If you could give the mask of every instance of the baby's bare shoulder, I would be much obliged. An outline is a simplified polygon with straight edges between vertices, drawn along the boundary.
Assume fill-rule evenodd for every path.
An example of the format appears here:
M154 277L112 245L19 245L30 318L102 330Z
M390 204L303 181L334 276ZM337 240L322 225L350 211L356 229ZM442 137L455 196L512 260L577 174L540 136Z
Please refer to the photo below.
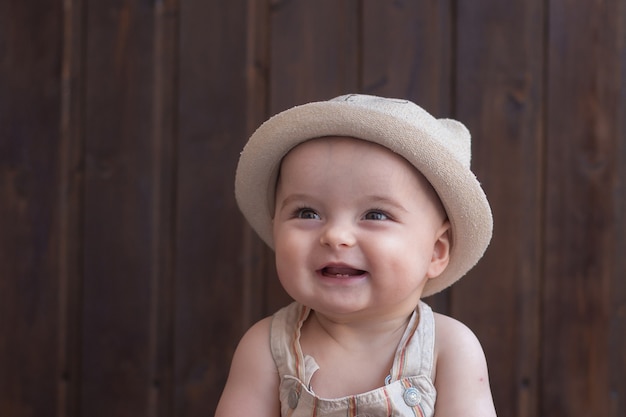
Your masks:
M483 349L476 335L465 325L456 319L440 314L435 314L435 384L438 394L436 417L464 415L470 416L496 416L490 389L487 364ZM472 410L469 415L467 410Z
M277 372L271 352L270 343L270 330L272 317L268 317L254 324L243 336L236 350L233 360L232 368L236 371L240 371L244 374L247 374L247 379L251 376L264 379L277 376Z
M436 346L436 351L445 353L447 350L452 348L454 350L458 349L460 343L467 343L469 349L479 349L482 353L482 348L477 337L470 328L460 321L448 316L434 312L435 322Z
M278 384L279 380L270 349L270 334L271 318L266 318L253 325L242 338L235 352L231 366L230 373L216 412L216 417L234 417L243 415L250 416L274 416L279 415ZM243 397L247 401L240 401Z
M452 367L456 364L475 364L477 368L486 371L486 361L480 341L471 329L461 322L451 317L441 314L435 313L435 360L436 368L439 370L441 366L448 368Z

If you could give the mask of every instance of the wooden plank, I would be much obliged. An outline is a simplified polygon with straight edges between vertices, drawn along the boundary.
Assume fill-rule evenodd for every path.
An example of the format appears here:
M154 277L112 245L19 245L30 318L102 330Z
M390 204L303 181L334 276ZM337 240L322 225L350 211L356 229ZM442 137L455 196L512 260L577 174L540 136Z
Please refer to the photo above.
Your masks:
M342 94L355 92L359 88L358 67L358 41L359 21L357 0L346 0L338 2L333 0L320 0L313 2L302 0L283 1L273 0L271 4L270 22L271 26L270 111L274 114L287 108L310 101L324 100Z
M538 351L540 324L540 293L542 221L542 105L542 49L544 21L542 1L517 1L501 2L487 0L475 2L459 2L457 8L456 73L455 116L468 126L473 135L473 170L481 182L491 204L494 215L494 233L492 242L485 256L470 273L452 288L452 314L473 329L483 344L490 368L491 385L498 415L526 417L553 414L537 412L540 384Z
M615 398L617 391L610 386L611 376L625 371L608 360L623 357L624 347L610 344L612 331L624 333L623 319L620 328L611 327L620 322L611 320L615 301L620 299L614 293L624 288L622 274L624 253L617 251L623 230L623 212L614 211L623 205L623 196L615 193L623 160L623 104L620 89L624 77L623 58L623 3L617 0L600 3L579 3L574 7L567 1L550 1L549 20L547 115L546 238L546 267L544 301L544 326L542 350L542 373L544 388L541 415L576 417L590 415L616 416L624 414L624 398Z
M411 99L438 117L449 116L451 111L451 97L453 37L452 7L450 1L430 2L420 2L401 1L397 2L364 2L363 7L362 84L363 91L370 94Z
M362 44L362 90L369 94L410 99L427 110L436 117L449 117L451 113L452 77L452 8L449 1L433 2L403 2L363 2ZM449 291L444 291L425 300L438 312L447 313L449 308Z
M614 189L614 231L615 246L613 256L615 265L611 279L611 309L609 313L609 353L608 358L610 399L609 416L614 417L626 415L626 313L626 257L626 203L626 140L626 87L626 49L623 43L617 43L614 57L619 57L617 83L620 92L617 105L615 107L615 121L616 133L614 137L616 142L616 183ZM622 7L617 10L616 23L616 33L626 33L626 8Z
M626 89L622 87L626 84L626 50L620 50L622 64L619 85L622 86L618 104L616 108L617 112L616 123L617 127L616 140L616 180L613 204L614 222L614 233L615 245L613 255L614 266L612 270L611 283L611 293L609 317L609 333L608 346L609 352L606 358L609 368L609 417L615 417L626 415L626 307L626 258L623 254L626 254L626 140ZM619 32L623 33L626 28L626 10L622 9Z
M175 298L174 294L175 282L176 228L175 210L176 202L177 133L178 88L179 16L180 0L164 0L155 2L154 33L154 70L152 127L153 143L152 176L153 208L152 227L155 233L151 242L152 298L150 314L151 335L149 356L153 361L152 387L150 394L147 416L172 417L176 415L174 411L175 397L174 365L175 329Z
M59 62L63 33L61 8L53 1L36 2L7 1L0 6L0 188L0 415L16 417L39 415L58 416L59 362L58 358L59 299L58 242L61 232L59 222L60 122L61 78Z
M270 48L269 5L269 1L249 1L247 5L246 76L247 95L246 124L247 131L245 141L268 117ZM267 279L276 280L273 253L246 222L244 226L243 245L241 251L243 258L242 264L243 284L243 310L244 328L248 328L254 323L267 315Z
M359 42L358 33L359 25L358 2L354 0L341 1L325 0L313 2L302 0L295 1L272 1L270 12L271 35L270 40L270 52L269 107L271 115L291 107L308 102L327 99L343 94L359 91ZM280 285L276 277L273 258L267 262L270 267L266 276L267 288L266 314L270 314L291 301Z
M615 245L613 255L614 268L612 268L609 319L608 354L606 358L609 368L609 409L608 416L615 417L626 415L626 309L626 258L623 254L626 254L626 142L622 139L626 137L626 89L622 88L617 108L618 112L616 120L617 128L616 141L616 180L613 204ZM622 67L620 79L620 85L626 85L625 56L622 49ZM621 27L622 34L626 24L626 14L622 14Z
M83 272L82 268L83 242L82 238L84 185L83 132L84 113L83 109L84 79L83 68L84 56L83 5L82 0L74 0L63 5L63 48L61 64L61 124L60 128L61 140L59 145L60 161L59 217L60 229L58 246L60 290L59 295L59 350L58 354L61 379L58 394L58 417L77 416L80 402L81 332L81 300Z
M85 4L86 45L85 120L84 268L82 326L81 400L78 414L93 416L144 416L154 412L155 391L158 387L158 377L155 370L158 311L163 262L167 257L167 249L162 247L162 222L168 211L162 207L168 188L167 167L172 163L162 135L155 137L154 131L162 121L154 118L163 114L155 111L162 101L154 91L158 72L155 68L155 5L135 1L131 2L119 0L104 2L92 1Z
M212 415L226 380L233 352L248 323L243 302L244 261L249 262L241 253L243 245L243 222L234 199L234 173L239 154L247 135L247 87L246 83L247 1L210 2L196 0L186 2L181 9L179 79L179 133L176 218L177 228L175 346L174 350L176 390L174 415L184 417Z

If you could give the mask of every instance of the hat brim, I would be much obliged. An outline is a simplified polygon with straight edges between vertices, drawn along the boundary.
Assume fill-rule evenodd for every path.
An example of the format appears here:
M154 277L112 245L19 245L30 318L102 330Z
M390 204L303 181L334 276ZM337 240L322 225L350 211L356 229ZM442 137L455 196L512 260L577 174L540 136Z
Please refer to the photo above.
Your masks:
M481 258L492 237L492 215L488 201L478 181L469 168L469 159L465 165L448 147L442 145L440 135L454 135L453 129L462 129L469 135L463 124L450 120L442 120L452 131L438 127L427 121L425 127L386 113L340 101L326 101L306 104L289 109L269 119L254 132L241 154L236 174L235 194L239 207L251 226L266 244L274 248L272 225L276 179L282 158L297 145L311 139L330 136L346 136L377 143L402 156L418 169L432 185L442 202L451 224L452 244L449 263L442 274L426 283L422 296L426 297L445 289L467 273Z

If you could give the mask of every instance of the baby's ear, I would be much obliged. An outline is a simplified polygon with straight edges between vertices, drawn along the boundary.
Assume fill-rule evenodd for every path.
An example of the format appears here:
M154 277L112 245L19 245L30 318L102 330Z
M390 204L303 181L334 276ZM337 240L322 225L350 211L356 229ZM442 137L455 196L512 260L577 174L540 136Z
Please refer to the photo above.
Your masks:
M427 274L427 278L435 278L443 272L449 263L451 244L451 234L449 221L446 221L440 228L437 233L437 238L434 244L431 262Z

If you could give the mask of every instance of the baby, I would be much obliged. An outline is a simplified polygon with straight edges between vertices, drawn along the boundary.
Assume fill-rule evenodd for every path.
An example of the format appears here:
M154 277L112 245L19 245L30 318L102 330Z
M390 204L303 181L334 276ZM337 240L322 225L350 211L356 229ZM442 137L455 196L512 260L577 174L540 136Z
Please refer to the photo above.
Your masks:
M459 321L434 312L420 299L439 292L463 276L482 256L492 236L492 214L485 195L470 168L470 134L459 121L435 118L410 101L363 95L345 95L328 101L311 103L289 109L269 119L251 137L241 156L237 171L235 193L242 212L260 237L275 251L277 271L281 283L294 302L254 325L243 337L235 353L229 377L217 409L216 417L267 416L384 416L495 417L484 353L475 335Z

